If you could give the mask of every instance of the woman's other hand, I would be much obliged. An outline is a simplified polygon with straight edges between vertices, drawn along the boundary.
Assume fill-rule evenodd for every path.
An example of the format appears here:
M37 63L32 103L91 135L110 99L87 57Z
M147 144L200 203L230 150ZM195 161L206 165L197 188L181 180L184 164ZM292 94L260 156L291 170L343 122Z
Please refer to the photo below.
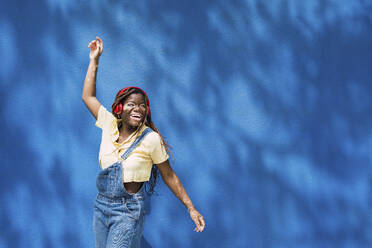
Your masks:
M194 230L194 231L198 232L202 232L204 230L205 226L205 222L202 215L194 208L193 208L189 210L190 216L191 218L194 222L196 226Z
M103 43L101 39L97 35L96 40L91 41L88 46L91 50L90 51L90 55L89 53L90 60L94 60L98 61L101 54L102 54L103 48Z

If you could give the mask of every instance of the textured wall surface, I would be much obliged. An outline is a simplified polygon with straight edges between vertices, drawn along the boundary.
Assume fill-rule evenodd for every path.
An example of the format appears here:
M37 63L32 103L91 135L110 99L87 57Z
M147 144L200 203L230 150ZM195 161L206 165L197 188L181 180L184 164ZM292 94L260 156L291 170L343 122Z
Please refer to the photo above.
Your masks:
M150 98L154 121L173 149L175 159L172 165L196 206L204 216L207 224L204 233L193 233L193 224L184 207L162 182L158 188L159 195L151 198L142 247L260 247L265 248L372 247L371 174L372 124L371 106L372 102L371 66L372 54L372 0L247 1L107 1L39 0L35 1L5 1L0 7L0 116L1 120L0 227L0 247L57 247L93 247L92 213L95 194L95 177L99 171L98 156L101 131L81 100L83 82L89 61L87 44L98 35L104 40L104 50L100 62L97 81L97 98L109 109L118 90L130 84L145 88Z

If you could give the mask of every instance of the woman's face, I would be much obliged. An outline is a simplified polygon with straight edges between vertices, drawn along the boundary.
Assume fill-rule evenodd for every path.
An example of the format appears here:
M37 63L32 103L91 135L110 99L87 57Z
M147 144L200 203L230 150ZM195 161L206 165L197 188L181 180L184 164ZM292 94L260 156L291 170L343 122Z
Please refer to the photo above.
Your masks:
M122 120L124 125L126 125L130 127L138 127L143 121L145 117L146 113L146 107L145 100L143 95L139 93L133 93L127 97L123 105L123 109L121 115Z

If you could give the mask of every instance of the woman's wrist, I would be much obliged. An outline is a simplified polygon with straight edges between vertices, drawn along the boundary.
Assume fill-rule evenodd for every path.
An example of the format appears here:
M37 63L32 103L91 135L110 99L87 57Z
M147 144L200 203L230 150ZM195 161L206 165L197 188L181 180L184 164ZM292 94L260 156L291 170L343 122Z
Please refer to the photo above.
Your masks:
M98 65L99 61L99 58L90 58L90 63L95 64L93 65Z
M195 210L195 207L192 205L187 207L188 212L193 211L191 210Z

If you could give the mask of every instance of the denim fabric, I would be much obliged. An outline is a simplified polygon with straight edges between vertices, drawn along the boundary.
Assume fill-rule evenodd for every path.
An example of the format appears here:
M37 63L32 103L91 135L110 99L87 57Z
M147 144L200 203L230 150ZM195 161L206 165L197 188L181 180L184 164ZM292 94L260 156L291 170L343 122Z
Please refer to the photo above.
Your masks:
M99 172L96 183L98 192L94 205L94 214L93 223L95 238L95 248L139 248L144 225L145 212L144 207L146 194L144 190L145 182L138 192L133 194L128 193L123 185L122 176L122 165L120 161ZM153 131L151 130L145 130L142 134L122 156L124 160L129 154L139 143L147 133Z
M95 248L114 248L118 247L123 248L131 247L135 248L139 247L144 225L144 202L145 198L144 183L138 192L134 194L129 194L124 188L121 177L121 164L117 163L102 171L99 175L97 181L97 186L99 190L94 206L94 221L93 221L95 236Z

